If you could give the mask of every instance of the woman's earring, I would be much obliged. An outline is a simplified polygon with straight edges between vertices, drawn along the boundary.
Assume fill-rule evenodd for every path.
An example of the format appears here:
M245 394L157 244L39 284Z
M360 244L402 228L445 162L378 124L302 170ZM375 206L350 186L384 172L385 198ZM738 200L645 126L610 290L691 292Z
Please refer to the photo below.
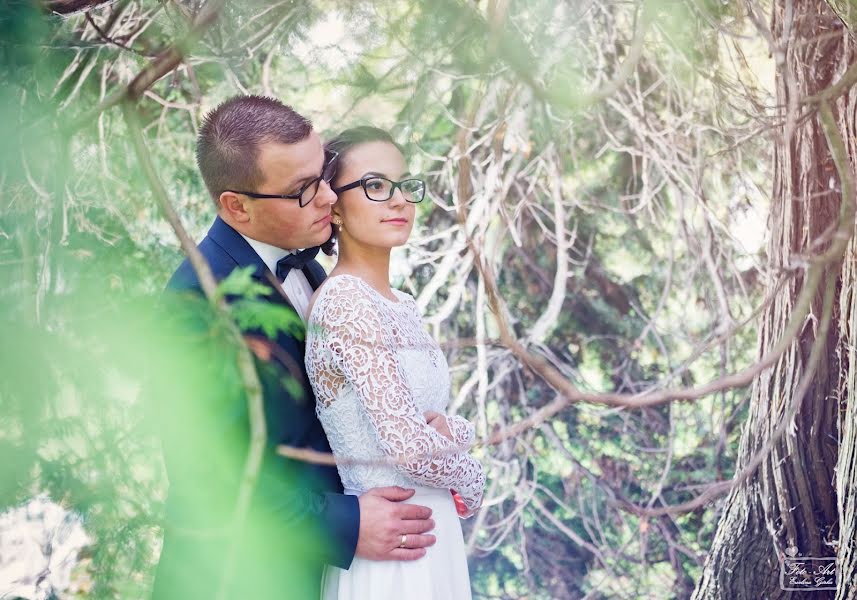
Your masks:
M333 224L337 226L341 226L343 225L343 221L341 217L337 215L335 215L332 220Z

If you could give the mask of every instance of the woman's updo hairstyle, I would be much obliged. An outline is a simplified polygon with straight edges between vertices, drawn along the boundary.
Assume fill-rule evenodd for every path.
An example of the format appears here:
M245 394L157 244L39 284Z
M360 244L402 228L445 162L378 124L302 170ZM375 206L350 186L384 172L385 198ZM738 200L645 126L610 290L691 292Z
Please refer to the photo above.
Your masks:
M343 183L338 181L339 173L348 160L348 155L352 149L362 144L372 142L384 142L392 144L404 155L404 148L396 142L387 131L373 126L359 126L344 130L325 144L324 149L326 153L333 152L337 154L336 171L330 185L334 187ZM321 247L322 251L329 256L334 254L334 248L338 229L337 225L332 225L331 237Z

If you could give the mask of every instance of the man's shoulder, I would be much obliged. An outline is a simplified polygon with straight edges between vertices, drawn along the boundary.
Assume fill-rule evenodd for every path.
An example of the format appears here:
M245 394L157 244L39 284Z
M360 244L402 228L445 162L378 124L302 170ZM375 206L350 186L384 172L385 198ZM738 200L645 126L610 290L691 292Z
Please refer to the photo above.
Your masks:
M200 253L209 265L216 280L224 279L233 270L238 266L225 250L216 243L210 236L206 236L197 246ZM167 290L177 291L188 290L200 290L200 285L197 274L189 258L186 257L173 274L166 286Z

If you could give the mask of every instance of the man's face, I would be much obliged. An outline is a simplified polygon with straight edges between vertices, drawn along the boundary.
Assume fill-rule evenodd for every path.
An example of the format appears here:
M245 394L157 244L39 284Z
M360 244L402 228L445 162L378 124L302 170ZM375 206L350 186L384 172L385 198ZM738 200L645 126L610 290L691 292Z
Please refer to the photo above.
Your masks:
M331 207L337 198L328 185L322 180L312 201L302 208L296 199L248 199L243 203L249 219L242 228L242 232L249 237L285 249L295 249L317 246L327 241L331 234ZM262 184L254 192L262 194L296 194L306 183L322 174L324 159L323 148L319 137L314 131L307 138L295 144L268 143L261 145L257 163L263 176Z

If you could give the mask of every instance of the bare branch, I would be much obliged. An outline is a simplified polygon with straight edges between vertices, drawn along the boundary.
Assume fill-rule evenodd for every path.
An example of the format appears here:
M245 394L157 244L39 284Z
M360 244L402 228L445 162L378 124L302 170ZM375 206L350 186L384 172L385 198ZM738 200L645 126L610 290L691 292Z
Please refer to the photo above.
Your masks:
M70 135L94 121L100 113L121 103L126 100L136 101L151 85L174 70L181 62L189 50L202 36L217 18L226 0L209 0L198 13L190 29L184 38L175 42L156 57L141 71L134 78L129 84L106 98L97 106L63 128L63 133Z

